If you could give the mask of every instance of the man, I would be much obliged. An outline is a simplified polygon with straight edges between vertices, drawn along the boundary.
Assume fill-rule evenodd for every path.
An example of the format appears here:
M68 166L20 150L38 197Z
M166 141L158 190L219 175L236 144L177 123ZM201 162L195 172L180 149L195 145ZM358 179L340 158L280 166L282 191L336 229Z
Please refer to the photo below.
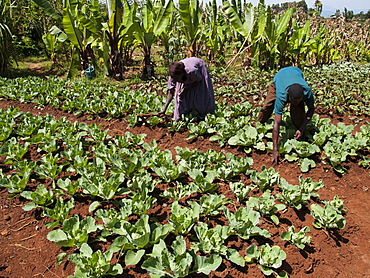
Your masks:
M290 113L291 119L297 130L294 136L294 139L305 138L305 131L307 123L311 120L315 110L314 103L314 99L312 91L304 79L302 71L296 67L287 67L281 69L275 76L273 81L270 86L265 102L258 117L258 121L262 123L266 122L270 117L273 111L275 115L272 137L273 143L273 153L271 161L276 164L279 162L280 155L278 151L278 139L282 116L283 110L286 105L290 102ZM306 113L305 111L305 103L308 108Z
M159 112L159 116L165 113L170 102L174 97L174 120L179 121L182 117L182 115L196 111L201 117L205 117L207 114L214 113L215 105L214 93L212 81L206 64L202 59L194 57L184 59L179 62L172 62L169 68L168 91L166 102L162 111Z

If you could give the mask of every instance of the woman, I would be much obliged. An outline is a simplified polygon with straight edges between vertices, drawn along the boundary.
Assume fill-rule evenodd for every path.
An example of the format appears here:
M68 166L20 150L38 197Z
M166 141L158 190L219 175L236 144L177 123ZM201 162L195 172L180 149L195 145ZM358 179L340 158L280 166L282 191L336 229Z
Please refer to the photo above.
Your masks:
M184 59L179 62L172 62L169 67L168 92L167 98L163 110L158 113L163 115L166 111L170 102L174 97L174 120L179 121L183 115L194 111L198 112L201 117L203 117L207 114L214 113L215 104L213 87L207 66L203 60L195 57L193 57Z

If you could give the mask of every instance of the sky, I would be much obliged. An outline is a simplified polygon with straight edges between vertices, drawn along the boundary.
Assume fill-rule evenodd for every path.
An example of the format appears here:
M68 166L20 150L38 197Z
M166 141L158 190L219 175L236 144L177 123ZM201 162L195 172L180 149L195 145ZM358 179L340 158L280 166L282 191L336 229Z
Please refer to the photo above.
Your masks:
M332 10L334 11L338 9L342 11L343 11L345 7L349 11L353 11L357 13L363 10L365 14L369 9L370 11L370 0L320 0L323 5L323 10ZM293 1L299 2L299 0L265 0L265 4L268 5L276 4L281 3ZM309 8L314 8L314 6L315 0L305 0ZM259 0L249 0L254 6L258 4Z

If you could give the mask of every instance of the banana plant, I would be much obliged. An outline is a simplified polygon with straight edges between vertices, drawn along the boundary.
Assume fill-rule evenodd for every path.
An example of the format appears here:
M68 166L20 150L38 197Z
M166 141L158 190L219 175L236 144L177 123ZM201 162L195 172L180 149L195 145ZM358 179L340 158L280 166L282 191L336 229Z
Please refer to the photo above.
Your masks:
M310 50L310 46L313 42L313 38L312 40L310 36L311 30L311 21L307 20L304 25L303 27L299 27L296 21L293 27L293 31L291 39L289 42L290 48L289 46L289 51L293 57L293 61L295 65L299 67L302 62L306 60L307 55L308 55Z
M93 0L88 4L75 0L67 0L64 2L62 14L54 9L48 0L35 0L35 3L39 5L46 13L48 15L57 21L57 25L63 26L63 30L56 26L54 26L50 29L50 33L56 37L57 41L65 42L66 40L70 41L72 47L71 54L70 69L69 67L68 77L72 77L78 74L79 69L83 70L87 68L90 61L94 63L95 59L94 53L91 45L100 37L98 32L101 28L102 16L99 9L100 5L98 0ZM50 38L46 38L46 43L56 43Z
M0 0L0 74L2 75L7 73L12 51L11 52L12 39L12 35L10 23L11 23L10 10L10 2L7 0Z
M255 22L254 13L254 6L250 3L246 4L242 12L240 7L241 3L236 4L234 0L232 4L227 0L222 1L224 12L235 31L243 37L244 37L246 41L250 41L251 37L251 33L252 33Z
M118 79L123 79L123 62L121 48L121 40L131 32L132 34L132 17L130 17L132 8L125 0L124 4L121 0L106 0L106 5L108 13L108 21L104 22L100 7L101 3L97 0L93 0L86 4L80 1L74 0L66 0L62 16L55 11L47 0L34 0L47 14L55 19L62 18L59 23L63 26L63 30L54 25L50 32L59 41L63 42L67 40L71 42L72 48L72 57L68 77L78 74L78 69L85 70L91 61L96 67L96 58L93 49L96 49L98 56L102 58L104 62L104 72L111 77ZM54 42L49 36L46 41L50 43Z
M287 56L285 53L287 50L288 42L290 38L289 29L292 23L293 8L288 8L282 16L277 15L274 21L272 18L272 12L270 6L268 6L266 12L266 24L261 42L257 46L260 50L258 54L260 57L258 58L263 68L268 69L272 69L278 66L284 66Z
M101 47L99 50L100 57L103 57L105 69L105 73L117 80L123 80L124 62L121 44L124 39L131 36L133 32L133 14L136 10L137 5L136 2L131 5L126 1L114 0L106 0L106 4L108 12L108 22L102 24L103 28L102 41Z
M235 59L241 52L246 50L250 51L250 47L258 40L262 33L261 31L255 31L256 22L257 20L255 16L255 9L251 3L247 3L242 11L242 5L241 0L237 3L233 0L231 4L228 0L223 0L222 4L223 6L224 13L230 24L235 32L234 37L236 37L238 41L237 42L239 51L229 63L227 67L231 65ZM261 16L260 22L263 23L265 17ZM239 41L243 39L243 42Z
M165 64L168 66L171 60L174 60L174 57L180 48L181 39L177 38L174 34L176 29L177 29L178 21L179 21L176 16L172 16L167 26L164 31L160 34L159 38L161 42L161 44L164 48L164 52L163 57L165 60Z
M224 18L222 17L219 9L217 5L217 0L212 0L212 3L206 6L205 13L206 13L205 20L205 30L204 30L206 42L208 58L209 61L214 62L217 57L221 63L225 63L225 47L227 36L227 31L230 29Z
M152 46L160 35L166 28L170 21L174 11L174 5L173 1L168 1L166 4L164 0L147 0L137 11L134 29L135 33L134 34L136 38L139 42L142 48L144 56L143 63L144 64L142 74L144 78L146 78L154 75L154 66L151 60L151 48Z
M178 8L181 21L183 22L184 28L184 34L187 41L188 52L187 53L187 57L198 56L199 46L199 40L202 34L201 30L202 18L202 11L198 0L179 0L179 8Z
M124 8L123 21L122 23L124 27L121 29L120 34L122 38L119 43L119 50L121 51L124 60L126 64L132 60L133 53L135 49L138 45L138 41L134 38L134 29L135 25L134 24L138 5L136 1L130 4L131 1L124 1Z

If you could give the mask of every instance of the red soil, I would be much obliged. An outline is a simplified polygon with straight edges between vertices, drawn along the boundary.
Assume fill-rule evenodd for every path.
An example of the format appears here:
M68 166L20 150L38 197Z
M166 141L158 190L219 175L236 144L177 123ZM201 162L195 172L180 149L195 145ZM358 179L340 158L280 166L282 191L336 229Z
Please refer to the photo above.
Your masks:
M368 212L370 211L369 192L370 183L369 170L359 167L355 161L350 160L344 164L349 168L347 175L339 176L330 167L320 163L308 173L302 174L297 164L282 161L275 169L291 184L299 184L298 176L310 177L315 181L322 180L326 186L318 191L321 200L332 200L335 195L345 201L346 217L347 223L345 229L329 232L316 229L312 226L313 219L308 210L296 211L290 208L280 215L282 221L278 227L267 221L261 223L261 227L267 228L272 234L271 240L282 248L287 254L287 258L282 268L292 277L330 278L335 277L370 277L370 218ZM66 277L74 274L74 265L66 260L60 267L55 264L57 255L63 250L45 238L49 231L44 225L48 220L40 216L40 211L36 210L26 212L21 209L26 202L24 198L18 197L9 200L7 190L3 188L0 192L0 243L2 249L0 253L0 277L14 278L47 277ZM187 133L169 133L166 128L158 128L142 127L128 128L124 121L118 120L105 121L101 119L91 120L84 116L78 117L47 107L43 109L36 109L33 104L24 104L13 101L0 101L0 108L4 109L11 105L19 107L21 111L30 112L35 115L51 114L58 118L65 116L70 122L79 121L101 124L103 129L109 129L109 135L123 134L127 131L147 134L146 140L148 144L154 138L163 150L168 149L173 151L175 146L185 147L202 151L213 149L218 152L222 150L241 156L247 155L237 148L226 147L222 148L216 143L211 142L207 139L185 140ZM291 225L301 228L305 226L310 226L312 239L310 245L301 250L280 240L280 233ZM242 268L224 260L218 270L211 273L208 277L265 277L254 263ZM262 154L253 152L251 156L254 162L252 168L260 170L262 165L271 166L269 154ZM150 277L138 267L124 267L124 274L116 277ZM228 246L233 246L243 252L253 240L246 242L236 238L228 240ZM217 192L236 201L229 188L221 186ZM79 206L72 212L86 215L87 207ZM166 209L158 202L150 212L154 212ZM1 163L0 157L0 169L4 169L8 166ZM71 254L74 249L65 249L64 252ZM344 124L353 124L346 119L343 119ZM198 274L191 277L207 277Z

